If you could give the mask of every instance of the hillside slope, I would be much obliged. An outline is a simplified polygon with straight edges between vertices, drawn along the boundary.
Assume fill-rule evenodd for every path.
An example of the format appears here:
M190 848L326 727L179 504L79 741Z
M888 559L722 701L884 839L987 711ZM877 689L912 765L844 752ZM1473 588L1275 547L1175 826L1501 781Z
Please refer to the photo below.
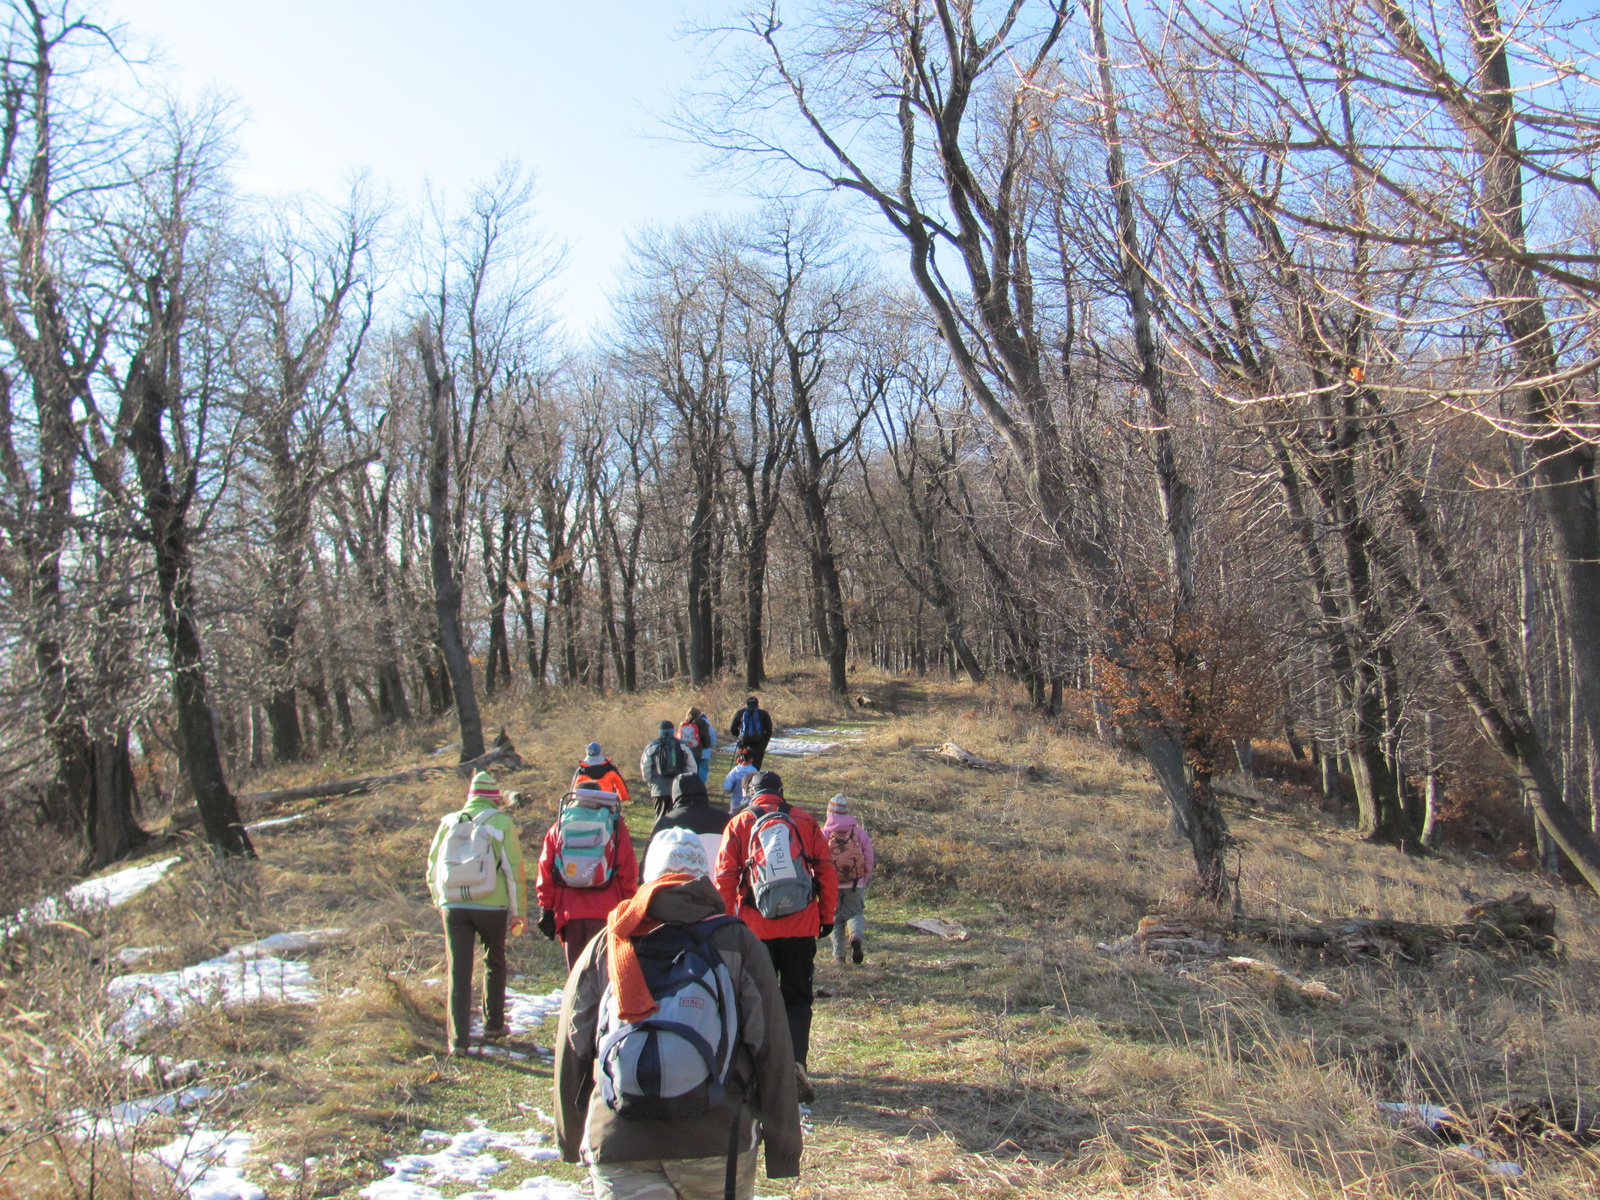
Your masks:
M1600 904L1478 860L1415 860L1363 844L1317 813L1231 808L1247 914L1289 920L1359 915L1451 923L1473 898L1529 889L1558 905L1564 958L1512 957L1454 946L1422 966L1382 957L1326 963L1264 949L1249 952L1326 985L1340 1001L1315 1000L1263 971L1102 951L1150 911L1183 911L1189 870L1141 764L1038 722L1001 689L880 681L881 712L854 724L832 752L777 760L791 798L820 812L831 793L847 792L876 840L882 867L868 903L868 962L840 968L822 953L812 1067L819 1086L803 1178L757 1189L799 1197L1049 1196L1594 1195L1600 1166L1588 1134L1600 1109ZM581 1173L540 1155L553 1024L537 1025L563 975L558 952L536 935L513 943L513 972L525 1025L502 1055L462 1061L442 1057L442 943L420 874L436 818L459 804L465 785L449 779L251 816L262 861L220 868L194 849L128 905L98 912L63 912L5 943L0 1046L13 1087L0 1105L0 1196L167 1196L183 1190L148 1151L191 1148L195 1196L351 1196L391 1176L383 1161L439 1148L423 1132L466 1133L480 1120L511 1139L469 1138L449 1160L455 1183L431 1183L437 1163L413 1163L374 1197L453 1195L487 1186L522 1200L559 1196ZM525 795L519 819L531 855L584 743L597 737L629 776L657 718L682 712L686 693L506 704L491 710L531 765L500 783ZM346 758L251 780L248 791L415 764L449 736L443 725L372 740ZM182 987L136 1029L106 995L119 978L188 968ZM763 694L780 724L836 727L825 696L803 676ZM916 747L949 739L991 760L1036 771L978 771L929 760ZM220 960L256 982L251 1004L230 1005L200 965ZM196 1123L230 1142L206 1176L188 1128ZM971 936L948 942L908 924L935 915L959 923ZM1382 1109L1382 1103L1449 1107L1456 1121L1429 1132L1426 1109ZM637 797L626 813L641 855L651 809ZM705 698L721 715L732 693Z

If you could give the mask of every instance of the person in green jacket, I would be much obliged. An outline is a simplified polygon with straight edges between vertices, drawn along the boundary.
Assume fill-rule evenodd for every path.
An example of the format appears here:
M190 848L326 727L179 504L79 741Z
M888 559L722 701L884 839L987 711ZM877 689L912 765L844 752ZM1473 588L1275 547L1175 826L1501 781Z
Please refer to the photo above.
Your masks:
M446 943L449 982L448 1041L451 1055L466 1056L471 1045L470 1022L474 947L480 940L485 948L486 977L483 995L483 1039L496 1040L506 1036L507 936L521 936L526 930L526 892L523 858L517 830L509 815L501 809L502 795L491 775L479 771L470 782L465 808L442 818L428 855L428 878L434 905L441 910Z

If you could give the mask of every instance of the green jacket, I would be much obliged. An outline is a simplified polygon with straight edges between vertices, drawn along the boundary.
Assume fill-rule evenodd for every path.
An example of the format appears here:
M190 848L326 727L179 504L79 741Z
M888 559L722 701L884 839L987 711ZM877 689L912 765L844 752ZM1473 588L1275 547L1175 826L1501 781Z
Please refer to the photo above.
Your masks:
M503 853L502 867L494 890L473 902L445 901L435 883L435 868L454 819L464 815L471 818L488 811L497 811L489 800L480 799L469 802L465 808L441 820L429 851L427 876L431 897L436 908L509 909L512 916L525 916L527 911L527 893L520 839L515 825L508 813L498 812L484 823L489 827L500 830L504 836L499 843ZM507 870L515 884L514 896L507 884Z

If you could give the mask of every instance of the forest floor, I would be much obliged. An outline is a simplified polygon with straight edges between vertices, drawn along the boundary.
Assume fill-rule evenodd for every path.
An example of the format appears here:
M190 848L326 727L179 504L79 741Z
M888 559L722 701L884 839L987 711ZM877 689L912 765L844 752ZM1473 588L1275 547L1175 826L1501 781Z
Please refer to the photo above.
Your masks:
M1264 973L1103 951L1149 913L1186 911L1190 870L1142 761L1041 721L1003 687L867 678L859 686L877 701L827 752L773 760L792 800L817 812L843 790L873 835L881 866L869 896L867 963L839 967L821 950L811 1068L818 1087L801 1178L757 1183L761 1196L822 1197L1593 1197L1600 1188L1600 1153L1587 1135L1600 1108L1600 902L1475 856L1414 858L1361 843L1342 819L1295 803L1225 803L1243 848L1241 888L1248 915L1289 920L1362 916L1453 923L1471 900L1526 889L1558 906L1563 955L1510 957L1453 947L1420 966L1390 957L1336 964L1269 950L1249 951L1339 994L1316 1001ZM564 975L557 949L536 935L512 942L512 975L525 1020L503 1054L463 1060L443 1056L442 938L423 883L423 861L437 818L460 804L465 785L451 778L250 814L260 862L220 867L190 842L154 849L148 863L183 856L122 907L51 909L0 945L0 1058L12 1086L0 1103L0 1197L357 1197L379 1200L567 1200L582 1173L549 1157L551 1020L537 1024ZM585 742L596 738L630 778L657 721L692 702L684 691L635 697L494 700L485 706L491 732L502 723L529 766L499 781L524 795L519 817L530 861ZM260 791L424 763L452 734L442 722L371 736L344 756L252 777L239 790ZM782 726L839 729L840 719L813 677L795 674L762 696ZM118 978L176 971L175 983L124 1017ZM1010 769L975 770L927 759L916 748L949 740ZM625 810L641 856L652 818L647 796ZM970 936L946 941L909 924L933 916L958 923ZM695 697L725 722L736 692ZM204 972L233 962L231 997Z

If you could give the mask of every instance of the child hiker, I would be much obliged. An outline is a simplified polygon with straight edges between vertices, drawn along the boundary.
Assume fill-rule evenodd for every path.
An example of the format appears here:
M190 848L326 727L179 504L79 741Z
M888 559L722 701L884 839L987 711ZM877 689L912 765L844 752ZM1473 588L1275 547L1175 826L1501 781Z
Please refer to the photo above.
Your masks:
M831 937L835 962L845 963L847 940L851 960L856 964L863 962L865 928L864 907L869 880L875 867L875 854L867 831L850 811L847 796L838 793L829 801L822 833L828 844L838 882L838 900Z
M749 797L746 790L746 784L749 777L758 773L754 761L754 753L749 747L742 747L737 750L735 766L726 774L722 787L727 796L729 813L736 814L748 804Z
M470 1023L474 947L481 941L485 952L486 975L483 993L483 1039L496 1040L509 1034L504 1018L507 974L506 937L522 935L526 928L526 892L522 854L515 824L500 808L502 797L493 777L481 771L471 781L464 809L442 818L428 856L428 877L434 904L441 910L446 943L449 996L447 1033L450 1054L466 1056L471 1046Z

